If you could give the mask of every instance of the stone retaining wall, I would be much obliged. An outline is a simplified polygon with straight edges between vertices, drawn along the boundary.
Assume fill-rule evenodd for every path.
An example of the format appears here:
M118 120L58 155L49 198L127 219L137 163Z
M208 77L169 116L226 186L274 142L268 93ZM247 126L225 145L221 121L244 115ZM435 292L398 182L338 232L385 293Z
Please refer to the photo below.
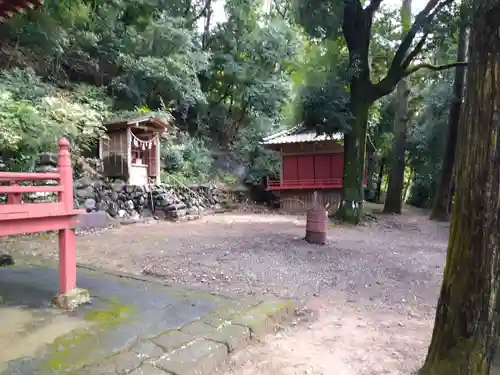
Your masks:
M246 191L235 191L227 189L222 189L213 185L170 185L164 184L158 185L136 186L127 185L124 181L118 180L110 181L84 173L85 177L76 179L74 184L75 206L85 208L88 212L99 211L107 211L111 217L122 219L138 220L142 217L153 216L174 221L196 219L208 210L217 210L234 203L240 203L246 201ZM45 153L40 156L38 172L57 172L57 155ZM23 202L48 202L57 200L57 195L53 193L34 193L23 195ZM0 195L0 204L6 203L6 195ZM57 184L57 181L40 182L46 185Z
M89 211L107 211L112 217L138 219L142 216L148 216L153 215L175 221L182 220L190 220L198 218L207 210L220 209L229 198L227 192L216 187L207 185L186 186L160 185L134 186L128 185L121 181L106 182L102 181L92 181L85 179L75 180L75 196L79 205Z

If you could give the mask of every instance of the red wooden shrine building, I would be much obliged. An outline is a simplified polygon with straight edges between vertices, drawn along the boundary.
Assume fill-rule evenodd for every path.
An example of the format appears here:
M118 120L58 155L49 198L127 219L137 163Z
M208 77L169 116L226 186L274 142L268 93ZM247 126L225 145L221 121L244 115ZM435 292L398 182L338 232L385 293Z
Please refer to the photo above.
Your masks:
M279 152L281 156L280 179L267 181L267 189L272 191L279 196L281 209L288 212L302 212L309 207L312 202L314 191L318 192L318 200L325 205L329 202L333 207L340 199L340 190L342 186L342 182L344 155L342 142L343 133L336 133L330 136L325 134L319 135L314 131L306 129L300 124L292 128L272 135L263 139L263 143L266 148ZM365 185L366 183L366 170L365 172Z

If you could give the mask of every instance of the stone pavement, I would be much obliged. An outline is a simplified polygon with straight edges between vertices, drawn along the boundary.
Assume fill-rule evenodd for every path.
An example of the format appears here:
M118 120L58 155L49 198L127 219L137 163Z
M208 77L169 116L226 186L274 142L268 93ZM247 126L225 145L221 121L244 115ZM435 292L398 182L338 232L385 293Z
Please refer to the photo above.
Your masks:
M0 269L0 294L3 300L0 304L0 347L7 350L0 350L0 375L43 375L54 374L95 375L107 374L158 375L208 375L225 362L229 354L247 345L251 339L274 331L275 327L295 311L293 302L280 300L235 299L166 286L154 282L106 274L102 272L78 269L78 286L90 290L93 304L82 306L71 312L65 312L51 306L50 302L57 289L57 272L52 267L20 265Z

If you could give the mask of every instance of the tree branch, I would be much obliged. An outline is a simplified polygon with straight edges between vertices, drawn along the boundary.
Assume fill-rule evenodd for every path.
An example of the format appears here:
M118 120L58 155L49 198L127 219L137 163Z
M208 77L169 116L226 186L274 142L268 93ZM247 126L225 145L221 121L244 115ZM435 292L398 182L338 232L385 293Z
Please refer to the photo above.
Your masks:
M373 15L379 8L383 0L371 0L369 4L364 10L365 14L370 17L373 17Z
M191 26L204 16L209 9L211 5L211 1L206 1L204 6L202 8L198 13L198 14L193 16L187 23L190 27Z
M456 62L447 64L439 65L435 65L424 63L415 65L406 69L405 74L404 72L404 77L406 77L412 74L421 69L426 69L434 71L440 71L455 67L463 66L467 66L468 62L463 61L461 62Z
M430 32L430 25L439 12L446 6L453 2L453 0L430 0L425 7L416 17L410 29L403 39L397 50L385 77L374 85L376 99L389 94L394 90L398 82L403 78L407 76L407 69L413 60L422 50L425 45L428 36ZM417 43L415 47L410 52L410 48L413 43L416 36L421 31L423 31L423 35Z
M437 13L445 6L453 2L453 0L446 0L440 3L440 0L430 0L425 7L416 17L408 33L406 34L396 52L388 72L388 75L394 74L394 72L401 72L401 67L418 32L430 25ZM425 39L428 35L425 35Z
M357 45L357 41L359 37L359 24L362 19L362 15L363 9L361 4L359 0L344 0L344 12L343 17L342 28L343 34L349 49L350 50L356 49Z
M414 48L407 56L405 60L402 64L402 70L405 71L417 55L420 54L424 47L428 36L431 30L430 23L437 15L442 9L445 6L453 0L449 0L444 2L437 6L433 12L429 16L429 23L423 27L424 33Z

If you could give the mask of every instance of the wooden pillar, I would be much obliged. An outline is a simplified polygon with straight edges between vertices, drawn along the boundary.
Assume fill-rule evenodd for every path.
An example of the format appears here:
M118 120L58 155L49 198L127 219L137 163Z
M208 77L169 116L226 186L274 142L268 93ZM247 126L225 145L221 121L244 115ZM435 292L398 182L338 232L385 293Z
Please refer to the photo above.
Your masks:
M280 147L280 185L282 188L283 184L283 180L284 164L283 147Z
M59 231L59 290L62 295L76 288L76 237L74 229L66 228ZM69 143L67 139L61 138L59 142L58 167L60 178L60 183L63 188L59 195L59 201L68 215L74 210L73 193L73 180L71 163L69 151Z
M161 175L160 150L160 134L156 132L155 141L156 139L155 150L156 166L155 164L156 172L156 184L160 184L161 182L161 178L160 173Z
M127 128L126 132L127 152L127 184L131 183L130 182L130 179L132 167L132 132L130 128Z

